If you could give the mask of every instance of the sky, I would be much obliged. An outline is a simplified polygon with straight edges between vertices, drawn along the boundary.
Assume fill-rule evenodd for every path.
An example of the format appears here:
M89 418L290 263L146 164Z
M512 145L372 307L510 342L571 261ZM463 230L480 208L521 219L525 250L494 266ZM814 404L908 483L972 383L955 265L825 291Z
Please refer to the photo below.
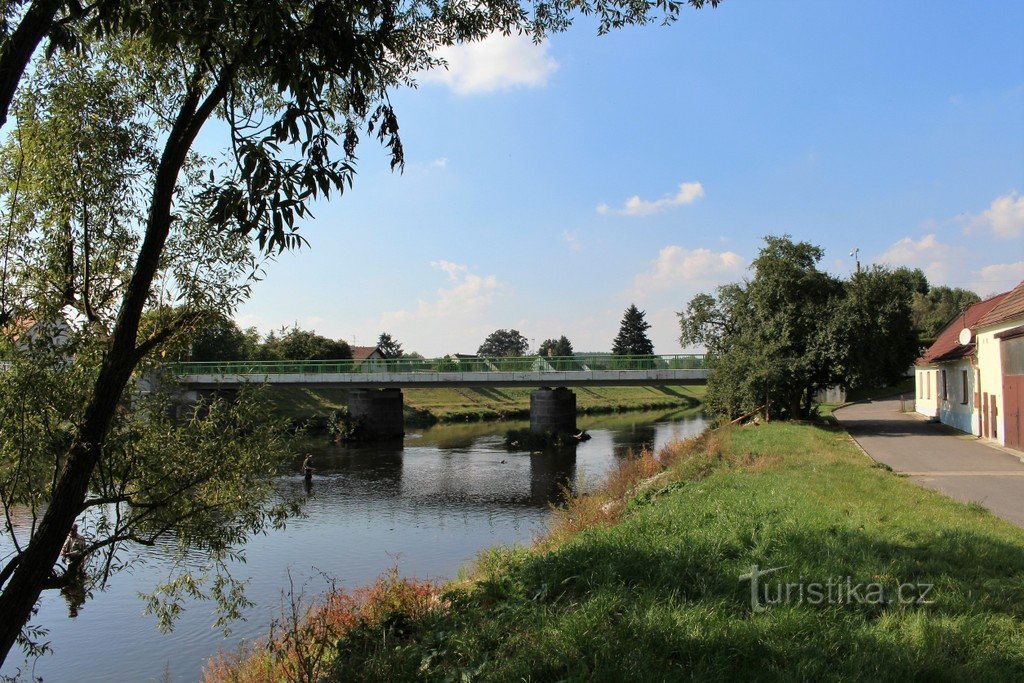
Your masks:
M970 288L983 295L1006 291L1024 279L1024 1L1000 0L982 2L861 0L725 0L717 9L686 10L675 25L628 28L601 37L587 20L539 45L513 35L446 50L449 70L420 74L418 87L393 93L408 162L403 173L391 172L384 152L364 141L354 187L341 198L315 206L316 218L301 228L310 246L276 258L235 317L240 324L266 331L292 324L361 345L372 345L383 330L427 357L473 352L495 328L516 328L536 347L543 339L567 335L577 351L609 351L625 308L634 303L645 311L657 354L681 353L677 315L693 295L745 277L765 235L787 234L825 248L822 268L844 277L854 269L853 249L861 262L922 267L931 283Z

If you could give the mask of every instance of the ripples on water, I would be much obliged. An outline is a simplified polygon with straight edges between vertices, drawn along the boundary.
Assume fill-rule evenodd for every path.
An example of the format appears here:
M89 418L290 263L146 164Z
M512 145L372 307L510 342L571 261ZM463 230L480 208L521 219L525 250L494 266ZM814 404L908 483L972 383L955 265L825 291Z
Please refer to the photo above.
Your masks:
M315 451L317 473L304 508L305 516L288 522L286 528L253 538L246 548L247 563L232 570L236 577L249 577L247 596L256 603L227 639L213 629L210 604L190 604L170 635L158 633L155 618L143 616L138 593L149 590L168 573L167 548L148 549L141 565L115 576L107 590L83 604L75 618L68 617L68 605L58 593L45 592L37 622L48 628L54 652L36 661L33 674L47 681L133 681L162 680L196 681L204 661L218 650L233 650L241 639L260 637L279 610L290 570L296 586L311 598L326 589L329 576L346 589L368 583L395 564L403 574L425 578L450 578L481 549L497 544L527 543L545 530L552 504L561 503L564 486L595 486L620 458L644 445L657 449L669 441L693 435L703 429L703 419L646 413L579 419L594 438L578 446L574 454L509 453L503 446L504 431L526 424L504 423L441 426L408 434L403 444L355 448L323 447ZM304 480L298 475L278 481L283 495L306 495ZM10 661L2 673L14 674Z

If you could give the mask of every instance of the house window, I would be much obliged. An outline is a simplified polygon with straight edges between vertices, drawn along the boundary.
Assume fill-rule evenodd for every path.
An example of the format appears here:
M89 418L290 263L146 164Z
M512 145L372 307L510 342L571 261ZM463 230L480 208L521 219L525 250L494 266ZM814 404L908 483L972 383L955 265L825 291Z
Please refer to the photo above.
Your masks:
M930 400L930 372L924 373L925 379L925 398Z
M962 372L962 399L961 403L964 405L967 405L969 401L968 380L968 370L964 369Z
M941 372L941 378L942 382L941 391L941 399L946 402L949 398L948 393L947 372L944 368Z

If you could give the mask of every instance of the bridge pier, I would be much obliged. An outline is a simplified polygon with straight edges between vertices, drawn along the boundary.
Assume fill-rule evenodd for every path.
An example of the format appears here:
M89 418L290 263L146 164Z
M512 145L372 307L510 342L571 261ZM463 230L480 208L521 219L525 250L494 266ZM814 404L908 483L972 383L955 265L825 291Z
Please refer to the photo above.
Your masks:
M530 431L537 433L547 432L564 433L576 433L576 396L572 391L564 387L553 388L545 387L532 391L530 399Z
M348 411L351 418L360 420L368 435L375 438L395 438L404 436L403 395L400 389L387 388L383 389L350 389L348 399Z

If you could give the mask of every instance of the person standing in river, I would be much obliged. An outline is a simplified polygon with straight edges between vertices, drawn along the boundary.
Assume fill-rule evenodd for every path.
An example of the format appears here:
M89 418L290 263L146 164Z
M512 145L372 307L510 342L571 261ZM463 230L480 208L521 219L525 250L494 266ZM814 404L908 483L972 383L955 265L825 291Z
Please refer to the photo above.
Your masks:
M306 481L311 481L314 469L312 465L312 459L313 457L311 453L307 453L302 465L302 469L303 475Z

